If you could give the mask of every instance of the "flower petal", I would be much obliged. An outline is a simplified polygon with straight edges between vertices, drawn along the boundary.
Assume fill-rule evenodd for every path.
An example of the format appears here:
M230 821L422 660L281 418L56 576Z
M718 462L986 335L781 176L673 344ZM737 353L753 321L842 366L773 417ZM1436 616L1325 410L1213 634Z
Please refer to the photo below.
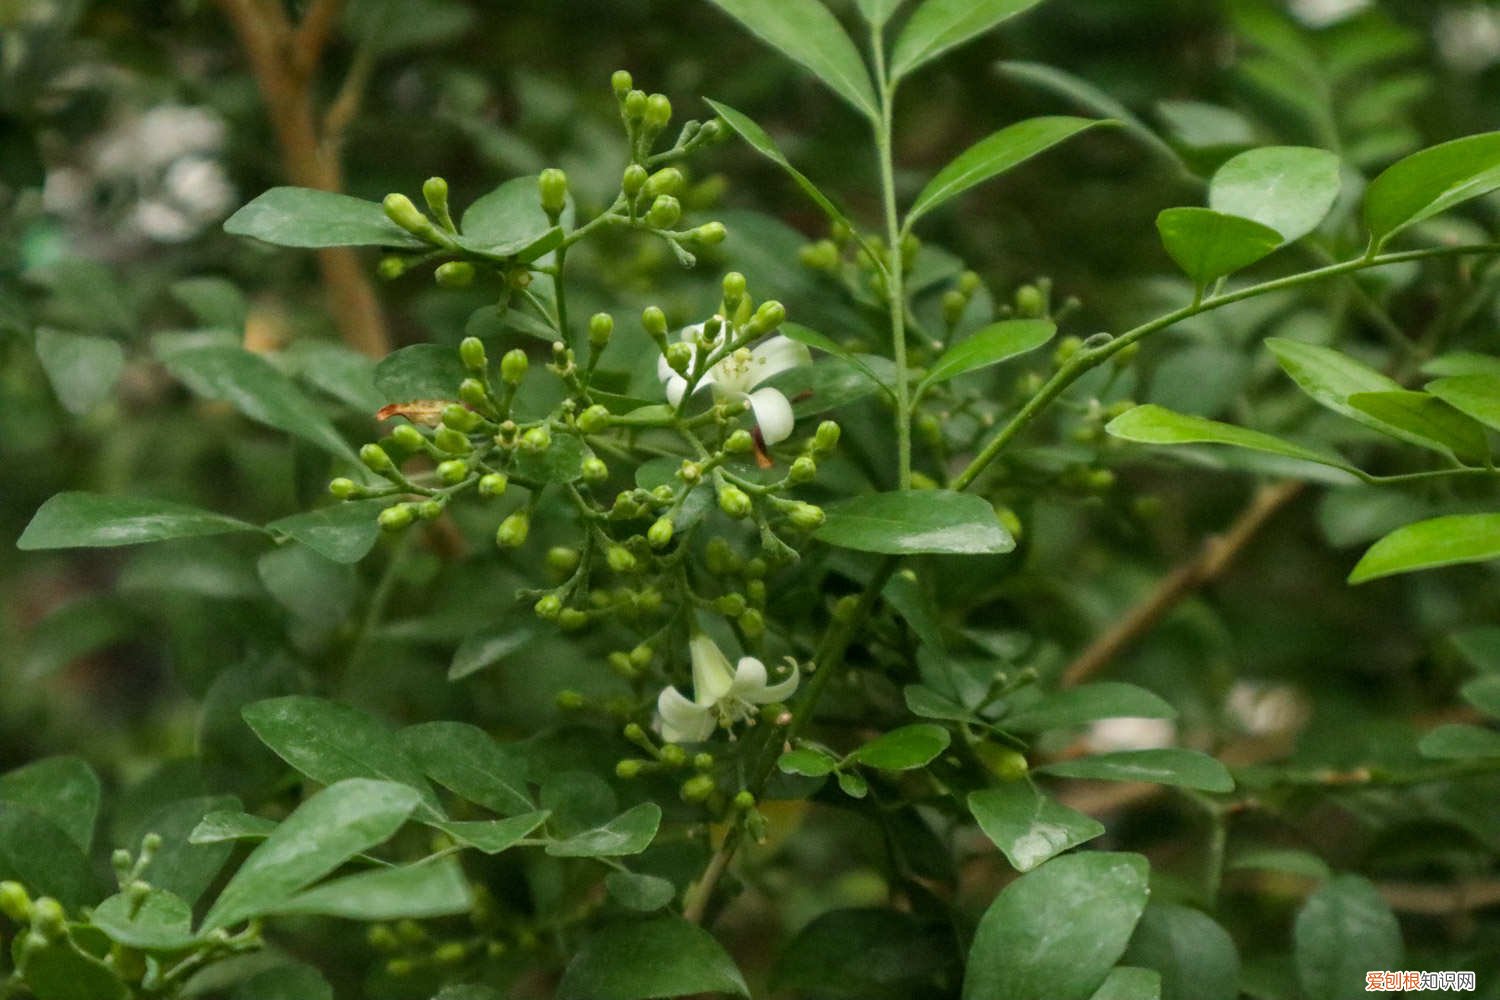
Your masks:
M811 355L808 347L783 335L775 335L752 348L752 387L783 371L802 365L811 363Z
M674 407L680 404L687 387L687 380L673 372L670 377L666 380L665 393L668 402Z
M680 693L675 687L666 686L659 695L657 708L662 720L662 737L668 742L696 742L706 739L711 735L715 725L713 716L709 709L695 704Z
M791 405L783 393L774 388L766 387L754 391L747 397L764 440L767 446L776 444L790 436L796 423Z
M700 706L711 706L723 699L732 690L734 678L728 659L713 640L704 633L697 632L690 639L690 654L694 685L694 702Z
M756 696L745 696L747 700L760 704L766 704L788 700L798 687L800 682L800 674L794 662L790 677L779 683L765 686Z
M767 672L763 662L753 657L743 657L737 662L730 694L753 701L766 688Z

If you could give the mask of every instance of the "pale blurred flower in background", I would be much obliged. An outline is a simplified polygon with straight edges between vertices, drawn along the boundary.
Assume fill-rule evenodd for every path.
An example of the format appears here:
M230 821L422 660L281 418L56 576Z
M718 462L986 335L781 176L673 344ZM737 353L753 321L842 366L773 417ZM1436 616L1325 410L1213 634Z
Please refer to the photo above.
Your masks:
M1090 725L1083 736L1083 743L1089 752L1098 753L1165 748L1175 745L1177 732L1175 723L1169 719L1123 717L1101 720Z
M1488 68L1500 59L1500 11L1494 4L1475 3L1446 10L1438 17L1434 27L1435 44L1441 58L1456 69L1471 73L1476 73Z

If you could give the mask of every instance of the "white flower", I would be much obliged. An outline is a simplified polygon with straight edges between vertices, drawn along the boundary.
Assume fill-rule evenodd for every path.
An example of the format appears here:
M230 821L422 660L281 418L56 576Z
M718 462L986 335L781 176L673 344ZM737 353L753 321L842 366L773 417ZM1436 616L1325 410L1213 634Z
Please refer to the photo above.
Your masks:
M718 399L742 399L747 400L766 446L773 445L790 436L794 425L792 406L783 393L772 387L755 388L775 374L812 361L807 347L782 335L774 335L751 347L741 347L718 361L700 378L694 392L710 385ZM687 389L687 379L671 369L663 356L658 363L658 373L665 386L668 401L674 406L678 405ZM693 346L693 364L699 349L696 344L704 329L703 323L683 329L681 339ZM722 330L710 348L711 352L721 346L726 333Z
M1122 717L1101 720L1091 724L1082 739L1090 752L1100 753L1166 748L1176 743L1176 725L1172 720L1149 718Z
M742 657L732 670L728 659L711 638L699 632L690 639L694 697L691 701L670 685L663 689L658 699L658 711L662 720L662 736L668 743L705 741L719 725L727 728L754 715L757 706L786 700L796 689L800 680L794 665L792 675L779 683L769 685L766 666L754 657Z

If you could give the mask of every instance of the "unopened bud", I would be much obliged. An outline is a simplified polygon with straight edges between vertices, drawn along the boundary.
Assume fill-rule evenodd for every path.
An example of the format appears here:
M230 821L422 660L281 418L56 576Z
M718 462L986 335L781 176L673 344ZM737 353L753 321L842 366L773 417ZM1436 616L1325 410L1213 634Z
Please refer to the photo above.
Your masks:
M517 386L525 379L529 366L529 360L524 350L517 348L508 351L501 359L501 377L508 385Z
M673 537L674 527L672 519L664 515L651 525L647 533L648 542L653 548L660 549L668 545Z
M614 328L614 321L610 314L601 312L592 316L589 322L589 340L591 345L597 349L602 348L608 344Z
M400 424L392 430L390 437L393 443L405 452L414 453L424 449L426 439L417 428L409 424Z
M644 762L638 759L620 759L615 768L616 777L626 780L633 779L640 775L644 766Z
M478 483L479 496L486 498L496 498L501 496L505 493L508 486L508 477L503 473L487 473L481 477Z
M665 339L667 332L667 321L664 313L658 306L649 306L642 312L642 325L646 332L655 340L659 342Z
M647 224L656 229L668 229L675 225L681 217L681 207L677 198L670 195L660 195L654 199L646 217Z
M718 503L721 510L732 518L741 519L749 515L752 511L753 507L751 499L744 491L733 485L727 485L718 490Z
M815 505L803 502L798 502L789 510L789 518L794 525L803 530L815 530L823 524L825 519L825 514L822 508Z
M747 608L738 618L738 624L743 634L750 639L757 639L763 636L765 632L765 623L763 615L760 611L754 608ZM760 581L750 581L755 583Z
M441 419L444 426L463 433L472 432L483 422L483 418L475 411L460 404L450 404L444 408Z
M555 223L564 210L568 192L568 178L562 170L555 168L546 168L538 175L538 188L540 203L549 220Z
M713 246L723 242L727 237L727 230L723 223L718 221L711 221L697 227L691 231L691 238L701 246Z
M1032 318L1044 315L1046 308L1045 297L1038 287L1029 283L1017 289L1015 295L1015 304L1017 314L1022 317Z
M472 283L475 276L475 267L467 261L449 261L437 267L434 272L434 280L440 287L452 289L459 289L467 287Z
M680 794L683 800L689 802L704 802L714 793L716 785L712 777L708 775L700 774L688 779L681 785Z
M656 93L651 95L647 100L644 116L644 120L647 126L655 130L660 131L669 123L672 115L672 107L669 99L664 94Z
M647 96L644 91L637 89L631 89L623 99L623 109L628 120L638 121L643 118L647 102Z
M550 432L546 426L538 426L529 429L522 435L520 445L523 450L535 453L544 452L550 448L552 441Z
M581 561L581 554L578 549L564 546L554 546L547 551L546 558L547 567L557 573L564 574L573 572Z
M646 197L653 199L662 195L678 195L684 186L684 177L681 171L675 167L666 167L651 174L646 181L642 190Z
M944 292L941 298L941 315L946 326L952 327L958 324L968 305L969 299L959 292L951 289Z
M632 200L640 194L648 180L649 174L645 167L638 164L631 164L622 174L621 188L626 197Z
M724 450L732 454L745 454L753 450L754 444L753 436L747 431L743 429L738 429L729 435L724 444Z
M634 555L626 548L620 545L614 545L609 547L606 553L606 561L612 571L623 574L634 572L637 568L637 561Z
M377 517L377 522L382 529L389 531L398 531L411 525L416 517L416 513L409 504L399 503L382 510Z
M33 904L24 886L14 881L2 881L0 885L0 912L15 923L26 923L30 920Z
M484 344L479 338L470 336L463 339L459 346L460 358L465 368L472 372L481 373L487 368L487 357Z
M768 300L758 307L750 323L750 329L756 335L766 334L778 328L784 321L786 317L786 310L780 302L773 300Z
M469 466L467 462L455 459L442 462L437 466L436 473L439 480L448 485L453 485L463 481L468 476Z
M587 434L594 434L603 431L610 425L611 416L607 408L599 404L595 404L584 410L577 419L577 427Z
M433 436L433 443L439 450L448 454L465 454L472 451L473 446L467 435L450 427L439 427Z
M33 929L49 941L54 941L62 937L66 929L66 914L62 905L56 899L44 896L37 899L31 909L31 924Z
M419 237L430 238L436 231L431 221L423 215L406 195L398 193L392 193L387 195L383 201L383 208L387 217L398 226Z
M841 429L838 423L831 420L825 420L820 423L815 433L813 444L814 448L821 453L830 453L836 448L841 436Z
M747 284L745 276L739 272L729 272L723 277L722 284L723 302L727 312L732 314L744 299L747 291Z
M497 528L495 541L498 546L504 548L515 548L524 544L528 536L530 523L528 515L523 511L518 511L506 517Z
M789 479L796 484L806 483L814 479L817 473L817 465L811 457L803 455L794 460L789 470Z
M588 614L584 611L574 608L564 608L559 614L557 620L559 627L566 631L575 631L585 626L588 622Z
M444 502L433 499L416 504L416 514L423 520L435 520L440 517L444 509Z
M340 500L347 500L362 494L362 488L352 480L344 477L339 477L330 481L328 489L331 495Z
M665 359L669 368L680 375L685 375L693 363L694 353L692 346L684 342L679 341L670 344L665 352Z
M394 464L388 454L378 445L371 443L361 447L359 456L363 464L372 471L381 474L389 473L395 470Z
M743 595L731 592L720 596L714 600L715 610L727 617L736 618L747 610L747 605Z
M595 456L591 456L583 461L580 468L582 477L586 482L595 483L602 482L608 478L609 472L607 465L600 459Z

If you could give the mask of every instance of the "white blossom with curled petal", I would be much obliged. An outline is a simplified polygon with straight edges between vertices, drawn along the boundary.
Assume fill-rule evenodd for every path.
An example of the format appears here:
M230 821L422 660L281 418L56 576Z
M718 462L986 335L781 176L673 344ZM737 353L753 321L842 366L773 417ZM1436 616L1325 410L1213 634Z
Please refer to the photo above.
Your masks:
M728 659L713 640L703 633L696 633L690 640L694 695L691 701L670 684L661 691L657 706L662 722L661 733L665 741L674 743L705 741L719 727L728 728L753 716L758 706L783 701L795 692L800 679L794 663L790 677L775 684L769 683L766 666L759 659L743 656L732 669Z
M710 386L718 399L743 399L748 403L766 446L777 444L791 435L795 420L791 404L781 391L760 384L781 372L812 361L808 347L782 335L773 335L752 346L739 348L716 362L699 380L693 392ZM658 374L665 387L667 399L674 406L679 404L688 386L687 378L672 370L663 356L658 362ZM697 358L697 342L704 330L704 323L686 327L681 333L681 339L692 347L694 365ZM710 353L722 346L728 328L726 324L710 348Z

